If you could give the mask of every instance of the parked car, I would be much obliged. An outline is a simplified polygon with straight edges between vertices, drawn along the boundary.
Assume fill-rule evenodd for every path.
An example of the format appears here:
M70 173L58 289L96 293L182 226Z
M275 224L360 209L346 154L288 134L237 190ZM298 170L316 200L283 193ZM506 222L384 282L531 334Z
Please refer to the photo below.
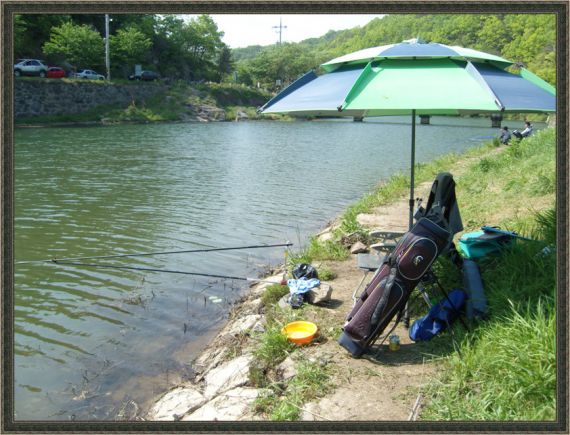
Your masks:
M49 67L47 73L47 78L61 78L66 77L66 73L64 69L60 67Z
M129 76L129 80L136 80L151 81L155 81L160 79L160 75L157 73L153 71L147 70L143 70L140 75L136 75L134 74Z
M105 78L106 77L92 70L83 70L73 75L76 78L88 79L97 80L104 80Z
M43 61L36 59L18 59L16 64L14 66L14 73L17 77L25 75L32 76L47 77L48 67Z

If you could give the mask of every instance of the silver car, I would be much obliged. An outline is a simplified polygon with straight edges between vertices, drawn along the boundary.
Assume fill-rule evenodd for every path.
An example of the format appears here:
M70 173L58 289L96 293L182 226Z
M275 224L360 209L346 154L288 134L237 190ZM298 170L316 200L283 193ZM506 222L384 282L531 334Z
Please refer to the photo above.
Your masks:
M38 76L43 78L47 76L48 67L43 61L36 59L18 59L17 63L14 66L14 75L18 77L23 75L34 76Z
M104 80L105 78L106 77L92 70L82 70L74 75L74 78L90 79L95 80Z

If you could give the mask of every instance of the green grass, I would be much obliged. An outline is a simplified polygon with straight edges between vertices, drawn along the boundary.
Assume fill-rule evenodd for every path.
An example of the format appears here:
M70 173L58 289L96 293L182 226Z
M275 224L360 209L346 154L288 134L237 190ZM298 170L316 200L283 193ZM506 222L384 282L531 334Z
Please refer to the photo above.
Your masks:
M313 263L314 261L331 260L345 260L350 256L348 249L339 242L335 240L320 241L315 237L309 238L307 246L296 253L290 253L288 257L287 268L290 273L297 263Z
M333 280L337 277L337 273L327 267L319 267L317 270L318 275L320 280L323 281L331 281Z
M296 375L286 386L272 384L255 400L254 409L259 413L268 416L271 421L285 421L298 420L301 416L303 404L322 396L331 389L328 382L330 375L330 368L324 365L318 363L305 360L300 360L296 369Z
M272 305L276 303L285 295L289 293L289 289L287 285L274 284L267 287L261 297L262 304L266 307Z
M265 369L273 368L286 358L289 353L293 350L295 345L288 341L287 336L281 332L281 325L274 323L267 327L266 331L259 336L259 343L254 352L255 360Z
M519 142L515 141L502 153L484 158L457 180L457 196L465 229L476 229L482 225L491 224L508 226L515 230L514 225L519 225L524 216L531 216L536 206L539 210L551 206L555 191L555 129L546 129L531 137ZM500 222L495 221L501 209L504 216L499 216Z
M473 230L485 224L499 225L514 230L539 241L517 241L513 248L496 257L487 258L479 261L489 307L489 320L476 323L470 334L458 327L457 337L460 343L460 353L453 353L444 359L444 371L425 391L427 399L421 418L425 420L552 420L556 417L556 336L555 319L556 260L554 250L544 251L546 247L554 247L556 240L556 214L554 204L554 131L549 129L513 145L502 154L486 158L474 165L459 179L457 194L466 229ZM450 273L446 280L446 287L460 284L460 278ZM441 274L448 265L437 263Z
M431 401L421 416L425 420L553 420L555 416L556 369L554 304L552 298L544 297L526 304L510 305L510 311L481 326L470 339L463 342L460 356L456 353L446 361L444 373L430 388Z

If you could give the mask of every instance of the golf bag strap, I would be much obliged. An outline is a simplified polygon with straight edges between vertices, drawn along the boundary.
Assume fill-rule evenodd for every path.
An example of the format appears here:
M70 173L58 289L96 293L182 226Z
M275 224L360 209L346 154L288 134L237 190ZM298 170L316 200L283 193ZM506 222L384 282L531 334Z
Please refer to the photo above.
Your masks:
M389 300L390 295L392 288L394 284L397 273L397 269L395 267L391 267L386 283L385 290L376 307L371 317L371 324L376 325L380 321L380 317L382 314Z

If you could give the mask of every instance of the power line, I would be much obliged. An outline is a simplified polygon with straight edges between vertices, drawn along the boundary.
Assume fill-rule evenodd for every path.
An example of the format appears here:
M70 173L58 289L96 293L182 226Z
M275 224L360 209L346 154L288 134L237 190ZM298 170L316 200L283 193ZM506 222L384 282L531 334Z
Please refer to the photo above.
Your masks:
M287 26L283 26L282 24L282 20L280 17L280 21L279 26L275 26L271 27L274 29L278 29L279 37L279 45L281 45L282 41L282 30L287 28Z

